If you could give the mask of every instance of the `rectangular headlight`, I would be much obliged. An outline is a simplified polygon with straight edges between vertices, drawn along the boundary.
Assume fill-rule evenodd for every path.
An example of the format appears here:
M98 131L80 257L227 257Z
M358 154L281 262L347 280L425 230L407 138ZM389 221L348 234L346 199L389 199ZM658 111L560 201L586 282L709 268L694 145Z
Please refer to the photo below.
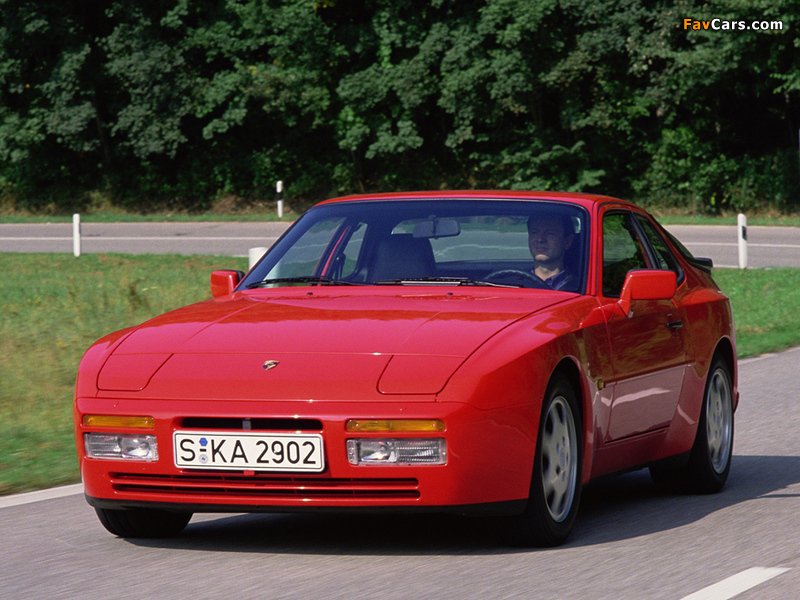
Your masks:
M369 438L361 439L351 439L347 441L347 449L348 461L354 465L442 465L446 463L446 439L436 438L411 439L405 438L387 439Z
M144 461L153 462L158 460L157 440L155 435L94 433L85 433L84 438L84 445L87 456L93 458Z

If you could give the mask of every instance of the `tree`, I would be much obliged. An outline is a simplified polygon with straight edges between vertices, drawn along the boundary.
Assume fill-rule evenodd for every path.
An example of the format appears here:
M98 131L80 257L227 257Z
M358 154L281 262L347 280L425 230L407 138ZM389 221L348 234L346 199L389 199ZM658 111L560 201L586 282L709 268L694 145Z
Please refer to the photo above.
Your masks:
M532 188L601 191L644 201L689 206L702 211L770 205L792 208L798 202L800 179L796 149L800 95L795 28L800 10L792 0L597 0L587 3L576 0L235 0L111 0L107 2L0 0L0 186L5 196L32 207L81 205L94 189L138 210L158 205L203 209L218 196L271 197L276 179L287 181L290 195L311 201L340 192L440 187ZM783 31L738 29L738 22L782 21ZM686 21L728 23L729 29L684 27Z

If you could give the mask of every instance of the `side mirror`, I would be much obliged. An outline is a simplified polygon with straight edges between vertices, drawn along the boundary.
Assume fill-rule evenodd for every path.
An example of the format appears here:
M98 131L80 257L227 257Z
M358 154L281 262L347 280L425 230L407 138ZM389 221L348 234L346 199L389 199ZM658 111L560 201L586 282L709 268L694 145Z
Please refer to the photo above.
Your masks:
M212 272L210 279L211 296L215 298L231 294L245 275L243 271L233 270L219 270Z
M627 274L618 303L626 316L631 317L631 302L635 300L667 300L672 298L675 294L677 286L677 277L675 272L668 270L632 270Z

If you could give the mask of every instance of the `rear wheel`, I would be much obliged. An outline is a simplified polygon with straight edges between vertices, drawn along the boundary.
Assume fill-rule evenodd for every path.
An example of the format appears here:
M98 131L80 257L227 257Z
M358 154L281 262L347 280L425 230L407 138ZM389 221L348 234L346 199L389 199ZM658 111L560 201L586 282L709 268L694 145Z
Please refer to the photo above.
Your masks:
M696 436L687 464L679 470L652 467L650 471L655 482L663 487L698 493L715 493L722 489L727 479L731 464L734 429L734 422L732 388L730 370L727 363L718 355L712 362L708 378Z
M120 537L129 538L164 538L176 536L185 528L192 516L192 513L180 512L171 512L162 510L138 508L122 510L95 508L96 512L100 521L109 532Z
M525 546L556 546L566 541L573 527L577 514L581 490L581 419L574 391L564 377L556 377L549 386L542 409L529 500L523 515L508 518L506 534L512 543Z

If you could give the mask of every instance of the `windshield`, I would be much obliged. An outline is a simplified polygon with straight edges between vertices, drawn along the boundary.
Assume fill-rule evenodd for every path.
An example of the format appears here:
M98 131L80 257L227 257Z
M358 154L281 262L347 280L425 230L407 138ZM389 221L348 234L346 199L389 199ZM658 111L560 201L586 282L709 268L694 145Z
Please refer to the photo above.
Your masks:
M543 201L513 200L446 200L352 201L320 205L309 210L270 250L242 282L240 289L294 285L471 285L537 288L581 292L585 289L588 227L585 210L576 205Z

